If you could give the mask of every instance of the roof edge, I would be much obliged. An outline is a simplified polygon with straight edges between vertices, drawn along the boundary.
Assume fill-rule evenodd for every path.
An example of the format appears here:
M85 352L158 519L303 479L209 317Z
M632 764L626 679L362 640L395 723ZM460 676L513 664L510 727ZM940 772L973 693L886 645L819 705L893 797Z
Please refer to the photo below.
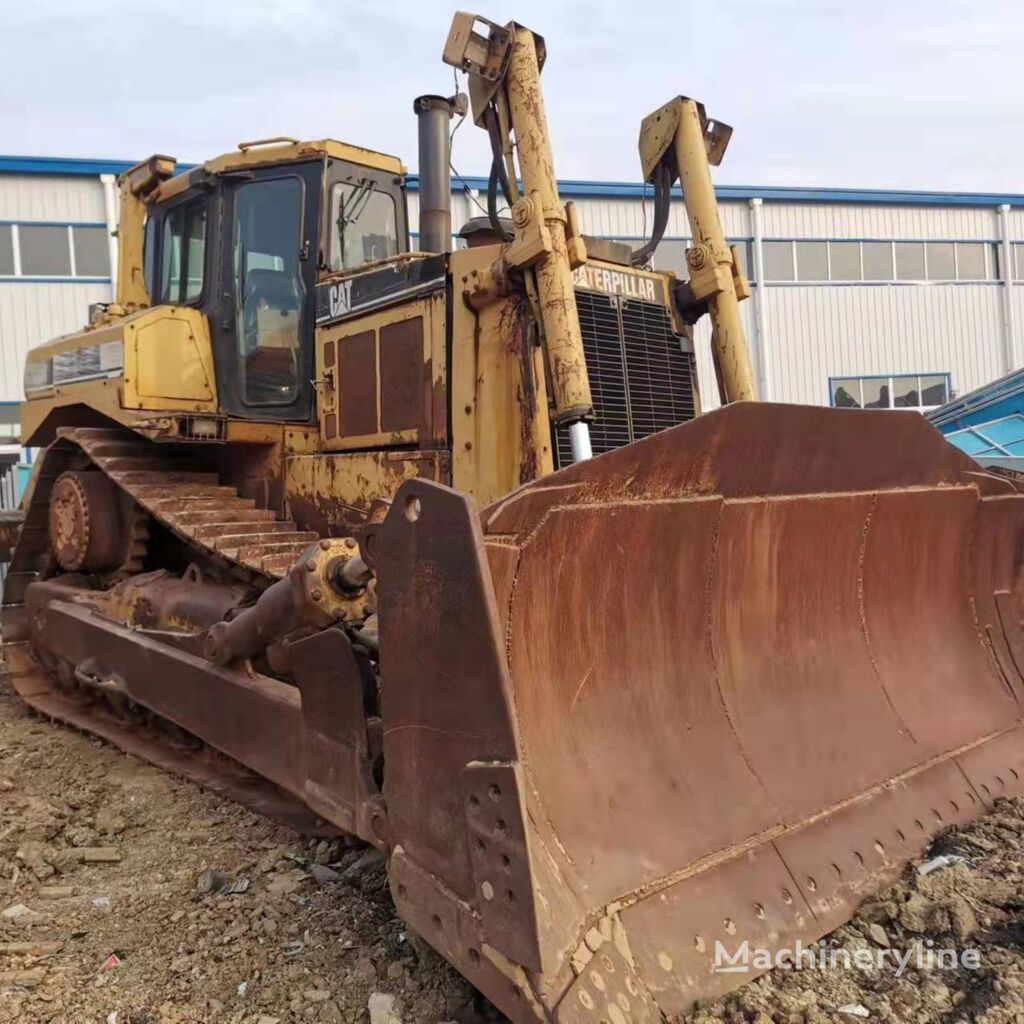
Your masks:
M887 189L862 189L839 187L809 187L718 185L715 190L720 200L742 201L758 198L771 202L791 202L893 205L983 207L1024 207L1024 194ZM101 174L119 174L136 165L138 161L65 157L0 155L0 174L30 174L65 176L97 176ZM635 182L566 179L558 182L560 191L564 198L639 198L652 195L651 187ZM464 187L483 192L487 187L486 177L471 176L453 178L453 191L461 191ZM410 173L407 179L411 191L418 191L418 176ZM179 172L188 170L197 165L184 163L178 165ZM681 195L677 187L673 194Z

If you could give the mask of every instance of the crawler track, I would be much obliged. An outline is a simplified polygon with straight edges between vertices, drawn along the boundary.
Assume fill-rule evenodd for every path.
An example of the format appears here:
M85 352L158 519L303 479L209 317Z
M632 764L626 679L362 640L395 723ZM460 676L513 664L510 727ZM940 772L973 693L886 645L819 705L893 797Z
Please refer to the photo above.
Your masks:
M103 472L146 513L169 530L200 559L205 556L229 572L233 568L255 582L267 584L282 576L319 535L300 531L293 522L275 519L273 511L261 509L196 461L186 448L164 449L124 429L80 428L59 430L58 438L43 455L4 587L2 616L4 660L15 692L37 711L97 735L129 752L307 833L334 832L295 798L156 715L115 695L100 695L76 679L75 667L34 646L24 598L31 583L54 576L59 571L51 554L48 533L48 509L53 484L63 471L91 464ZM146 530L134 530L129 570L140 570L145 552Z

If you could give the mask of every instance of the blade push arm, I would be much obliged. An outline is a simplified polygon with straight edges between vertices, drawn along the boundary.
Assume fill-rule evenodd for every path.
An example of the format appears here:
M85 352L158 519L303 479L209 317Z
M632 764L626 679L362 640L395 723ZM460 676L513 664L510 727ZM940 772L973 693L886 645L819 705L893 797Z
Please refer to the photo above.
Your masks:
M680 95L644 119L640 135L640 152L645 181L652 181L659 170L667 167L669 186L678 176L694 239L686 254L689 277L687 304L709 312L712 321L714 354L727 402L757 399L747 340L739 310L739 301L749 296L749 287L734 253L726 243L709 167L720 163L733 130L729 126L708 119L701 103Z

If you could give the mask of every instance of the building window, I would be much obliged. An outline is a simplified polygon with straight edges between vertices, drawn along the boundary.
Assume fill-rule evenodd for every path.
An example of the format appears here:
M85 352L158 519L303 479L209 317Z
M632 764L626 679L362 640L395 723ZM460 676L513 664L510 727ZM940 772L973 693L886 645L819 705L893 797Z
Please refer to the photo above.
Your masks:
M108 234L105 228L86 226L72 226L72 239L74 258L75 275L81 277L104 277L110 275L110 266Z
M929 280L949 281L956 279L956 264L955 245L951 242L928 242L925 247L927 266L927 276Z
M830 273L830 279L840 281L859 281L864 279L861 258L861 244L857 242L834 241L829 243Z
M652 257L652 266L657 270L671 271L682 277L687 277L687 271L685 257L685 252L689 245L689 241L676 239L663 239L658 245ZM629 242L631 247L636 248L636 242Z
M15 270L13 243L13 229L11 225L0 224L0 276L14 276Z
M931 241L772 240L764 242L765 277L770 281L822 282L826 281L875 283L893 281L999 281L998 245L990 242ZM1019 279L1024 279L1024 242L1016 258Z
M797 241L795 246L797 277L802 281L827 281L829 277L828 243L824 241Z
M96 224L68 224L15 223L0 225L0 278L20 277L33 278L110 278L109 234L105 226Z
M998 276L995 256L996 250L994 245L983 243L975 243L957 242L956 247L956 276L958 280L979 281L993 279ZM990 249L992 258L990 271L986 251Z
M763 241L763 262L765 279L769 281L792 281L796 280L794 260L793 243L789 241L773 241Z
M892 243L880 241L866 241L861 244L863 263L863 280L868 281L877 281L882 282L894 280L894 256Z
M1024 281L1024 242L1013 242L1014 279L1018 281Z
M25 276L49 276L68 277L72 275L71 252L69 233L66 226L37 225L20 224L18 228L18 233L21 262L21 273Z
M947 372L926 374L908 374L877 376L830 378L830 402L833 407L873 409L907 409L924 412L946 403L950 397L950 376Z
M754 281L756 277L753 254L753 245L752 241L746 240L741 240L736 242L729 242L728 244L737 248L740 267L742 272L749 282Z
M693 243L687 239L663 239L658 245L651 259L651 264L655 270L672 271L685 281L688 277L685 252ZM755 280L753 256L753 245L751 240L742 240L736 241L727 241L728 246L737 248L740 267L749 283ZM634 249L638 247L637 240L620 240Z
M894 243L895 262L896 272L895 276L897 280L926 280L925 245L921 242L901 242Z

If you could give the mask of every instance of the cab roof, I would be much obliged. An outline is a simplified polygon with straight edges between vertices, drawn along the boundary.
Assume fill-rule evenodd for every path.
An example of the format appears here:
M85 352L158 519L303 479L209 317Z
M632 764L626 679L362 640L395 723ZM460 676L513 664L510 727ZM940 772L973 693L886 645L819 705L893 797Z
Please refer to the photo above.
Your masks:
M240 143L237 150L219 156L163 182L158 190L157 200L162 200L185 191L195 180L195 175L216 174L258 167L292 163L324 156L404 177L407 169L399 158L372 150L331 139L300 142L294 139L281 137Z

